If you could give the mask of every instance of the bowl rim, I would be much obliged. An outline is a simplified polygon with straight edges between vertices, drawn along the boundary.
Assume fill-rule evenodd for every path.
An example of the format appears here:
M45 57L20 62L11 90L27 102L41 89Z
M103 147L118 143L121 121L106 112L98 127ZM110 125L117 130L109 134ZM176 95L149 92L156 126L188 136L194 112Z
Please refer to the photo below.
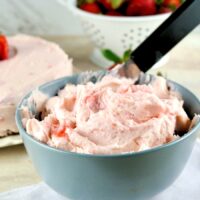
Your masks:
M99 15L87 12L80 9L76 6L76 0L70 0L66 2L66 5L72 12L73 13L78 15L96 20L98 19L98 20L114 22L142 22L140 21L150 22L154 20L159 20L163 19L163 20L170 16L173 13L166 13L153 15L143 16L130 16L132 17L124 16L113 16ZM62 3L63 5L65 4L63 3Z
M115 158L130 157L135 156L142 155L158 151L172 146L185 140L193 134L199 129L200 129L200 121L190 130L182 136L171 142L161 145L148 149L136 152L132 152L117 154L95 154L81 153L73 152L66 150L58 149L54 147L52 147L36 139L32 136L27 133L23 126L21 118L21 108L26 100L31 94L35 89L33 89L22 98L17 106L15 114L15 119L17 127L22 138L24 140L23 136L24 136L30 140L31 142L35 143L43 148L45 148L51 151L55 151L59 153L63 153L69 155L81 157L102 158ZM76 78L79 74L75 74L71 76L67 76L51 81L47 82L36 88L39 89L43 89L48 86L48 87L57 83L57 82L66 81L67 79L71 79ZM184 86L171 80L167 79L170 83L174 84L184 89L188 93L192 96L190 97L194 99L199 103L200 106L200 99Z

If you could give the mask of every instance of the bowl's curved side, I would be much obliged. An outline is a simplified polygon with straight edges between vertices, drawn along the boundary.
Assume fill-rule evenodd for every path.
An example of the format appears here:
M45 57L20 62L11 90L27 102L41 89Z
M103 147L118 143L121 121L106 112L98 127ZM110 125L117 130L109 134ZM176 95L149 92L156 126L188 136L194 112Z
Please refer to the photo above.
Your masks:
M96 200L127 200L131 199L136 200L143 199L154 195L160 192L170 185L178 176L183 169L191 153L197 133L200 128L199 124L187 134L180 139L166 145L142 152L122 155L110 156L100 156L80 154L58 150L50 147L37 141L28 135L22 127L20 113L20 107L17 107L16 119L19 130L22 137L28 153L33 163L40 175L49 186L59 193L71 199L91 200L95 199ZM176 89L180 91L186 103L185 105L191 108L190 113L195 112L200 113L200 104L197 98L185 88L177 84L175 85ZM76 83L76 77L70 77L68 78L63 78L41 86L40 89L51 96L55 94L57 90L63 87L68 82ZM23 105L23 101L19 106Z
M111 158L107 157L93 157L75 156L71 154L66 154L60 151L55 151L33 142L24 134L22 134L23 139L28 153L33 163L43 180L56 191L66 197L76 200L76 199L87 200L103 200L131 200L129 199L137 200L146 198L157 194L173 183L182 171L187 161L192 150L195 139L195 134L180 143L161 150L143 154L133 155L129 157L115 157Z

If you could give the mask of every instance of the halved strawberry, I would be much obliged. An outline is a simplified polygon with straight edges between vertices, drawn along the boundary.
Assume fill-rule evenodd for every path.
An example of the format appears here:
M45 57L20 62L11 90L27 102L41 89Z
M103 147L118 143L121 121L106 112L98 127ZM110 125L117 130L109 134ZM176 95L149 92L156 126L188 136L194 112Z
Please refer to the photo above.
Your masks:
M8 59L9 55L9 49L7 40L5 36L4 35L0 35L0 60L3 60Z
M85 3L80 6L80 10L81 9L88 12L92 13L97 14L101 13L101 11L97 3L93 2L95 3Z
M156 14L156 5L155 0L130 0L126 11L126 15L129 16L139 16L137 15L141 16L150 15Z

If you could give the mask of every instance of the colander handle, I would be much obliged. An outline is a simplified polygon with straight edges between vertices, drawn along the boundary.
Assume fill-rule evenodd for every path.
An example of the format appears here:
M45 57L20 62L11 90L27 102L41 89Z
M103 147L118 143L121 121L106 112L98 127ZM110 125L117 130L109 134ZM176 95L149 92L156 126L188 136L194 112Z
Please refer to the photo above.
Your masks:
M153 65L157 62L178 43L190 32L200 23L200 0L187 0L165 21L140 45L132 52L131 56L131 60L144 72L148 71Z

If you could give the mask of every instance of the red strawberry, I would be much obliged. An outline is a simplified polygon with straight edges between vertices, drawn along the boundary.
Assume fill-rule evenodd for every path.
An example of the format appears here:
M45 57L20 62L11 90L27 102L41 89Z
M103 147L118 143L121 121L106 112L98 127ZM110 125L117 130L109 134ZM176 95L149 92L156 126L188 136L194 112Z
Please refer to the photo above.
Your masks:
M151 15L156 14L156 5L155 0L130 0L130 1L127 8L126 13L127 16L133 16L138 15L142 16L147 15Z
M181 0L164 0L163 3L163 5L172 9L173 10L174 10L180 6L181 4Z
M106 15L111 16L122 16L122 14L116 11L112 10L110 12L109 10L106 14Z
M119 8L120 8L120 6L126 1L122 0L97 0L98 3L102 5L103 5L103 7L107 10L115 10Z
M9 51L8 44L6 37L4 35L0 35L0 60L3 60L8 59L9 55Z
M92 13L97 14L101 13L101 11L97 3L93 2L95 3L85 3L80 6L80 10L81 9L88 12Z
M98 0L98 2L102 4L107 10L112 10L111 0Z
M172 12L172 9L171 9L167 7L161 7L158 11L158 13L162 14L163 13L167 13Z

